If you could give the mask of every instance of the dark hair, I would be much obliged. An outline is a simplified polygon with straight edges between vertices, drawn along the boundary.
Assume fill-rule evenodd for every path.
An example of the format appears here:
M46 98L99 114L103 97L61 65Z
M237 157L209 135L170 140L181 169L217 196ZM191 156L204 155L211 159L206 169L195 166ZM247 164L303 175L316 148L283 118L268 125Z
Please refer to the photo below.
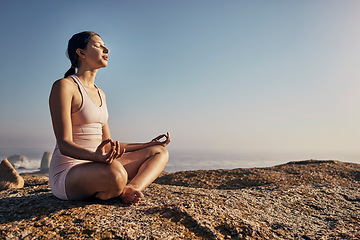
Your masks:
M69 41L68 40L67 57L70 59L71 63L71 68L65 73L64 77L67 77L73 74L75 74L75 68L79 68L78 55L75 51L79 48L82 49L86 49L88 43L91 38L95 35L100 36L96 33L91 31L85 31L73 35Z

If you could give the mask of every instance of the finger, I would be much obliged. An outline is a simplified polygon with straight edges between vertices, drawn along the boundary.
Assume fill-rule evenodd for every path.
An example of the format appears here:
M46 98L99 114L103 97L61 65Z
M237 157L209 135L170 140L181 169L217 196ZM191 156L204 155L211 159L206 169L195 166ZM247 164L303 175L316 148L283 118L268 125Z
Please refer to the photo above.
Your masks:
M114 149L112 156L111 154L111 159L115 159L118 153L116 141L113 141L112 144L113 151Z
M162 143L164 147L170 143L170 136L169 132L167 132L165 137L167 138L162 142Z
M107 154L103 156L105 162L109 162L110 157L113 152L113 148L111 148Z
M169 140L169 136L168 133L166 134L164 134L164 138L166 138L161 142L165 143Z
M110 163L114 160L115 152L116 151L112 151L112 152L109 157L108 156L107 162Z
M120 145L118 141L115 141L114 143L115 153L113 157L113 159L117 159L120 153Z
M113 151L109 158L110 159L112 160L116 158L117 154L116 143L112 142L112 147Z
M106 155L106 160L104 161L109 162L112 158L112 157L114 154L115 150L114 145L115 145L113 141L110 139L111 140L107 143L110 143L110 147L109 151Z
M115 144L114 148L115 146L115 150L114 159L116 159L118 157L120 149L119 150L119 145L118 141L115 141L114 144Z
M110 142L112 140L108 139L106 140L105 140L101 143L100 143L95 152L95 156L97 160L98 161L102 162L107 161L107 159L111 153L111 151L110 150L107 154L105 151L104 146Z
M162 134L157 137L155 138L158 140L159 140L165 136L165 134Z
M120 157L123 156L126 151L126 149L124 148L121 149L121 153Z
M121 156L127 151L125 150L127 149L123 148L123 152L122 152Z
M103 141L102 141L98 147L98 149L102 149L105 145L111 141L111 139L107 139Z
M122 154L122 149L119 141L115 142L117 143L118 152L117 153L117 158L120 158Z
M117 154L116 158L120 158L123 154L124 153L122 148L121 150L121 146L119 141L116 142L116 143L118 146L118 156Z

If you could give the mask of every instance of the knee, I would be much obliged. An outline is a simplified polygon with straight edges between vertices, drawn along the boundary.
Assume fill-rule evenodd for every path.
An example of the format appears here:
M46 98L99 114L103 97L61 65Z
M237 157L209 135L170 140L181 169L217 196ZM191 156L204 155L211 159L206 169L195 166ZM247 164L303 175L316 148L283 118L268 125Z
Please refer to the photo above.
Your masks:
M103 176L107 179L107 186L108 190L104 192L107 192L107 199L119 196L122 192L127 183L128 179L128 175L126 170L124 168L120 163L118 163L113 164L109 164L109 166L105 173L106 175L107 176Z
M156 155L158 154L162 156L163 162L164 160L167 164L168 158L169 160L169 155L168 150L164 147L160 145L156 145L158 146L152 146L151 149L151 155Z
M160 145L158 145L150 147L152 153L155 154L159 154L168 155L168 152L166 148Z
M112 167L111 179L114 186L114 191L119 193L118 194L119 196L122 192L127 183L128 179L128 175L127 172L123 166L119 163L114 167Z

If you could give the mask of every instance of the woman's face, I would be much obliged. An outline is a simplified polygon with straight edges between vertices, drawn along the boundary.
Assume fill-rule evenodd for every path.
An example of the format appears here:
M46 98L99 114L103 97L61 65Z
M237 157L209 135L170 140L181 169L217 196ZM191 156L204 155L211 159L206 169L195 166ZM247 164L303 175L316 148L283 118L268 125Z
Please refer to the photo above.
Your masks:
M96 35L95 35L93 36L92 36L87 45L86 49L80 50L79 58L82 59L82 64L84 63L88 65L89 67L94 68L102 68L107 66L108 62L108 56L109 50L106 48L104 43L100 37Z

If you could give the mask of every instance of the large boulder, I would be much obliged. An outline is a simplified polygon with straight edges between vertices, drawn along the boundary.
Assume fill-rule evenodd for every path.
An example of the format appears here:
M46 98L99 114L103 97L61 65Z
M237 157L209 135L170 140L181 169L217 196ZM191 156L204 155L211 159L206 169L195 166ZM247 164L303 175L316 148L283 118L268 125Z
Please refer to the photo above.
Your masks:
M11 163L14 168L28 168L30 163L29 159L26 156L22 155L13 155L7 158L10 163Z
M48 171L49 169L50 163L52 156L53 153L51 152L44 152L41 162L40 171Z
M14 168L7 159L5 159L1 162L0 167L0 191L3 190L13 188L22 188L24 185L24 181L22 177L18 174Z

